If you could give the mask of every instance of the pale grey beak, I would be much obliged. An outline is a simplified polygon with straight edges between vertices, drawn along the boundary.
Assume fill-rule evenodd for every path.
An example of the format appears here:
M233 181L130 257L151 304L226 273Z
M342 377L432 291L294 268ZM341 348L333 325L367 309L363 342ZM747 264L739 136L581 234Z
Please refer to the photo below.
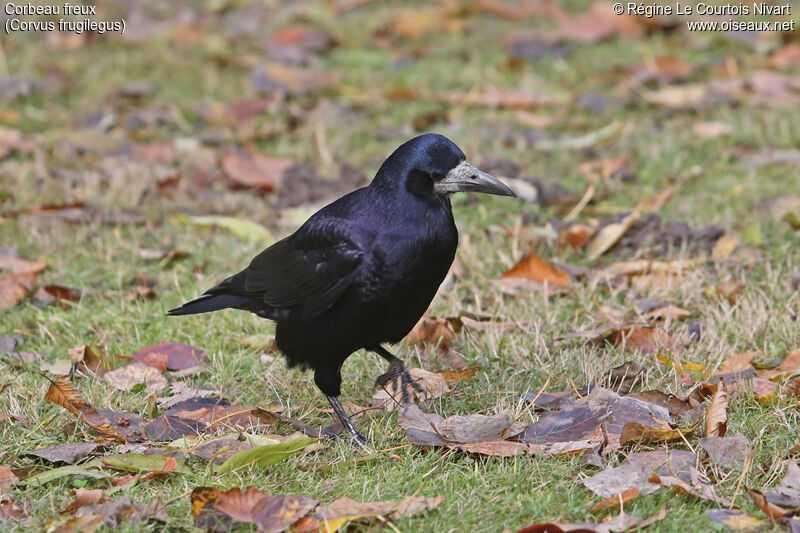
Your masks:
M514 191L496 178L474 167L465 161L464 161L449 171L447 175L442 179L434 182L434 190L438 195L443 196L458 192L474 192L505 196L517 197Z

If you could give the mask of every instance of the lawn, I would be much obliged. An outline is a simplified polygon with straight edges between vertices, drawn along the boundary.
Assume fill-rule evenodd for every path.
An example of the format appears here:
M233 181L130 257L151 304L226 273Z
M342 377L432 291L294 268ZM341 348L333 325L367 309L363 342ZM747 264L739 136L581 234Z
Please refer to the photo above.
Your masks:
M419 133L439 132L456 141L475 165L534 193L519 199L458 195L452 201L460 234L459 269L431 303L431 317L477 316L503 327L462 326L448 343L464 367L480 366L472 378L449 382L450 392L420 404L425 413L503 415L530 426L544 415L520 396L578 389L628 360L642 364L647 374L633 389L688 395L707 405L699 393L732 355L758 351L753 371L767 373L800 346L800 52L796 33L687 32L682 21L604 16L611 5L570 2L257 2L98 2L98 20L126 19L124 35L13 33L0 39L0 255L47 263L24 298L9 297L9 277L1 278L0 336L6 353L0 356L0 464L20 481L0 485L6 510L16 501L20 516L0 518L2 530L45 531L52 523L74 528L61 513L73 499L72 489L103 489L111 500L127 495L133 503L165 502L169 530L195 530L190 493L197 487L255 487L271 494L307 495L326 504L345 496L360 502L443 496L439 506L404 518L352 521L355 531L516 531L532 523L595 522L620 514L618 506L595 514L586 509L601 499L582 482L632 453L660 449L697 451L703 480L767 531L787 529L769 521L744 489L773 490L800 451L798 388L782 385L800 373L800 364L775 377L778 388L764 397L747 390L728 393L727 434L743 433L752 451L744 466L721 473L697 448L705 425L684 440L630 444L604 453L594 466L583 455L521 454L505 458L411 444L394 411L371 410L354 419L373 444L369 457L345 440L322 439L320 445L265 468L252 467L222 474L196 455L178 456L185 470L116 486L112 480L70 475L36 487L24 478L60 466L25 454L44 445L94 442L103 435L44 397L54 377L68 372L87 403L152 419L164 412L155 401L170 391L119 390L104 378L68 365L70 350L81 345L104 346L112 369L146 346L169 340L193 345L207 353L203 371L168 380L219 391L232 405L259 405L318 428L331 422L327 403L308 374L286 367L280 354L244 341L273 334L273 324L238 310L169 319L165 313L242 268L265 246L294 230L323 203L362 184L400 143ZM728 506L664 489L626 501L623 512L648 519L665 506L667 516L648 527L653 531L724 530L708 513ZM642 298L668 302L689 312L656 323L671 340L656 347L573 335L613 321L643 323L634 306ZM529 251L574 275L563 291L533 282L511 296L495 281ZM344 365L343 401L369 407L385 363L372 353L357 352ZM649 205L616 244L591 259L585 245L564 242L570 227L586 237L634 212L637 205ZM436 338L392 348L412 368L453 371L453 358L437 356ZM191 222L193 216L224 215L258 223L269 232L254 237ZM80 293L73 301L46 303L36 287L63 286ZM649 273L654 261L693 260L693 266L666 276ZM649 265L635 275L605 276L612 265L639 260ZM163 521L121 523L120 531L162 530ZM249 433L289 435L296 429L277 422ZM118 453L122 444L110 441L104 454Z

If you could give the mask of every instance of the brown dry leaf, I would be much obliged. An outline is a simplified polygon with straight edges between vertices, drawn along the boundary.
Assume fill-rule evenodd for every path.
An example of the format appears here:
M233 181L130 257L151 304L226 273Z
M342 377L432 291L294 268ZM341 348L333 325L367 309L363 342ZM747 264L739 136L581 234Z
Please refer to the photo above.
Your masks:
M73 464L79 460L97 451L105 449L104 445L93 443L63 443L40 448L29 451L26 455L33 457L40 458L52 463L58 463Z
M605 159L590 161L583 163L578 166L577 173L591 181L609 181L615 178L621 178L632 175L630 159L626 156L621 156L616 158Z
M733 128L729 123L720 121L707 121L705 122L698 122L692 125L693 132L699 137L703 139L715 139L720 137L729 135L733 132Z
M260 532L271 533L282 533L292 524L305 517L318 506L318 501L307 496L279 495L268 494L253 487L249 487L244 491L238 487L225 491L210 487L197 487L191 493L192 511L197 526L215 529L224 523L230 524L230 519L257 525ZM222 517L228 517L227 521Z
M560 444L560 447L567 446L572 449L584 450L595 448L601 445L605 438L603 433L602 424L609 415L608 410L602 406L582 401L559 410L542 413L537 421L526 428L520 440L526 442L543 445L549 445Z
M642 97L649 103L669 109L692 109L696 108L705 101L709 94L709 88L705 85L697 83L695 84L686 84L669 86L663 87L653 91L649 91L642 93Z
M625 491L624 491L619 494L605 499L595 504L589 508L589 512L596 513L603 511L610 508L614 509L619 508L625 503L630 501L639 495L640 491L639 487L633 487Z
M76 369L84 373L100 376L104 375L107 370L108 366L106 358L106 349L104 346L90 345L80 345L69 350L69 357L72 361Z
M600 379L601 386L612 390L618 394L628 394L636 384L643 382L646 372L645 368L640 364L634 361L627 361L621 365L613 368Z
M620 275L628 276L644 274L661 274L679 276L683 275L687 271L695 268L701 263L697 260L678 260L666 262L660 261L638 260L623 262L616 262L609 265L600 272L608 277L622 276Z
M781 69L800 68L800 44L796 43L791 43L774 51L769 59L769 65L774 68Z
M727 429L727 413L728 405L727 394L724 384L724 379L720 379L720 382L706 413L705 434L706 437L724 437Z
M141 349L134 354L133 360L147 364L148 354L162 354L166 355L166 370L175 371L196 367L202 365L207 356L206 352L201 349L183 343L175 342L161 342ZM159 356L158 357L150 356L155 363L156 367L160 366L163 358Z
M295 164L291 159L279 158L269 158L257 153L245 156L237 153L233 153L222 157L221 165L227 177L240 186L255 188L270 192L279 188L284 174L287 169Z
M644 354L656 354L666 350L674 352L679 352L683 350L679 340L662 329L654 327L637 327L633 326L612 331L609 337L617 346L624 347L629 347Z
M586 249L588 259L596 259L614 246L640 216L640 209L635 209L630 214L626 216L619 222L615 222L601 228L591 239L588 243Z
M475 376L477 372L481 369L481 365L474 365L465 369L457 370L446 371L442 371L441 374L447 381L465 381Z
M725 360L719 368L717 373L721 374L746 370L752 368L751 363L754 359L761 355L762 351L754 351L752 352L741 353L732 355Z
M555 37L564 38L584 43L594 43L620 34L637 35L644 29L637 17L619 16L614 15L612 2L596 1L591 4L586 12L573 14L563 10L556 5L551 8L552 18L559 27L551 33Z
M102 489L88 489L79 488L75 489L71 489L74 499L60 514L74 514L79 508L87 505L100 504L107 502L109 498Z
M739 297L745 289L745 284L738 279L734 278L727 281L708 287L703 291L705 296L711 299L726 299L730 305L735 305Z
M108 382L116 388L125 391L130 391L138 385L145 383L145 394L153 394L165 389L168 385L167 380L157 369L140 362L134 362L112 371L106 372L103 377Z
M785 474L778 486L772 491L765 494L767 501L779 507L791 510L795 510L800 508L800 468L794 461L789 460Z
M739 236L726 233L718 239L712 251L711 257L715 261L724 261L729 259L731 255L739 244L741 240Z
M800 349L796 349L785 357L781 363L776 367L774 369L761 371L759 373L761 377L771 380L775 380L785 376L800 373Z
M69 519L51 524L51 527L54 533L92 533L104 525L106 518L106 514L92 514L69 518Z
M405 429L410 442L422 446L442 446L480 455L506 457L521 454L542 452L543 447L519 442L512 442L505 439L515 435L521 430L518 424L511 422L505 415L487 416L478 414L450 417L444 420L440 415L423 413L417 405L408 405L398 413L398 424Z
M340 78L336 73L316 70L312 68L292 67L277 62L269 62L255 68L251 78L251 82L259 92L268 93L275 91L281 91L291 94L306 94L332 88L338 84Z
M485 85L479 89L465 93L454 91L450 91L429 95L429 99L456 106L465 106L484 107L496 109L513 109L517 110L534 108L542 106L552 106L566 103L566 98L559 96L546 94L522 88L502 88L491 85Z
M33 262L27 261L10 256L0 256L0 272L9 271L7 273L0 275L0 311L12 308L25 298L32 291L40 273L47 267L46 263L40 262Z
M765 496L761 491L756 490L745 487L745 489L753 502L772 522L780 524L789 511L782 508L769 502Z
M14 474L12 470L4 466L0 466L0 489L7 488L19 481L19 478Z
M80 292L60 285L46 285L38 288L33 296L34 302L37 305L42 306L55 304L64 309L70 309L73 301L78 301L81 296Z
M661 449L649 452L642 452L629 454L626 460L616 467L609 467L588 478L582 480L583 485L596 494L604 498L611 498L632 488L637 487L641 494L649 494L658 490L659 486L652 483L648 480L652 474L656 473L660 476L678 476L673 478L690 479L692 469L697 460L697 455L687 451Z
M406 10L399 13L395 13L387 29L392 34L407 39L416 41L421 39L434 30L439 34L443 31L452 32L461 31L464 25L464 20L458 17L455 11L447 6L433 8Z
M570 280L569 276L563 271L554 267L540 258L532 249L530 252L519 261L511 268L502 274L500 278L509 278L520 277L529 279L534 281L540 283L558 286L566 286Z
M676 320L690 316L691 316L691 312L680 307L670 304L666 304L662 306L653 308L642 315L642 318L647 321L652 322L671 320Z
M684 494L691 497L713 502L727 507L739 508L732 503L721 497L717 496L713 486L709 485L704 486L696 490L688 483L682 479L672 476L661 475L654 473L647 479L650 483L658 486L671 487L675 492Z
M95 429L99 431L108 437L125 441L127 439L120 435L107 418L99 413L95 407L85 402L68 376L64 376L52 381L47 391L45 397L46 402L57 404L73 413L80 419Z
M671 428L665 424L666 427L653 427L634 422L629 422L624 426L620 435L620 445L624 446L633 443L651 443L680 441L684 440L686 436L694 432L700 424L700 420L698 420L693 427L684 429L676 428Z
M435 343L455 340L456 336L451 322L444 318L432 317L425 314L404 339L407 344Z
M768 522L758 519L739 511L718 509L709 511L708 515L710 520L725 527L726 529L735 533L758 533L764 531L768 531L770 526Z
M412 400L417 402L431 400L451 392L446 379L441 373L430 372L420 368L413 368L408 370L411 376L424 391L421 393L412 387L408 387L408 391ZM372 398L372 408L381 408L391 411L399 403L402 396L402 390L395 388L395 384L390 382L385 388L377 389Z
M736 469L741 470L748 457L752 452L749 441L742 433L735 434L737 435L721 437L706 437L699 440L699 444L705 451L710 459L715 465L730 469Z
M361 518L386 517L396 520L402 519L424 511L434 509L444 501L444 497L440 496L429 498L418 496L409 496L400 501L360 502L345 497L340 498L329 504L320 506L315 513L320 520L330 521L345 518L349 521Z

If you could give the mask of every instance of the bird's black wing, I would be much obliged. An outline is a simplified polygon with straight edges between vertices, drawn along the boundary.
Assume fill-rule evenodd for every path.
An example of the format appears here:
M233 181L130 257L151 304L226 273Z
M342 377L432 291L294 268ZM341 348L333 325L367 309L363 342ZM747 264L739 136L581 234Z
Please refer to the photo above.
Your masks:
M364 253L342 219L331 217L322 217L310 220L296 233L278 242L255 257L241 274L244 294L257 295L268 305L275 308L287 308L302 305L304 317L317 316L327 310L341 297L352 282L352 274L361 263Z

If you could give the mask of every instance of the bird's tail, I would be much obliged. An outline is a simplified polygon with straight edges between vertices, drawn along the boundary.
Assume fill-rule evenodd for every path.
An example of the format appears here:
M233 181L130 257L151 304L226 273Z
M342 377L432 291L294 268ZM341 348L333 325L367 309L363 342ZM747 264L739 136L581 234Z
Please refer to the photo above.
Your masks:
M205 295L186 303L179 307L169 310L167 314L170 316L175 316L205 313L238 306L247 303L252 302L252 298L245 296L229 294L205 294Z

